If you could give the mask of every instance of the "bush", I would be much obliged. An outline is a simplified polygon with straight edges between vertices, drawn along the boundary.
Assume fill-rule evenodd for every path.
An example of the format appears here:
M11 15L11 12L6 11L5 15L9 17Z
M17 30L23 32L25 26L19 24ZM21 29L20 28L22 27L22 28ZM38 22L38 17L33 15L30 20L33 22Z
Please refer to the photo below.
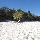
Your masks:
M0 22L5 20L6 19L2 16L0 16Z

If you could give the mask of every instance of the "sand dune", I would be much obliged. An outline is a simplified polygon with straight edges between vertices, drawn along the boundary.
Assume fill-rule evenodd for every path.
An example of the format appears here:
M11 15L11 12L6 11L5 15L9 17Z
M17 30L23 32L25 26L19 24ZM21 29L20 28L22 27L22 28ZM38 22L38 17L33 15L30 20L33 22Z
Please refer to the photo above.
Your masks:
M34 22L25 22L19 23L12 21L8 22L0 22L0 40L40 40L40 22L36 22L38 21Z

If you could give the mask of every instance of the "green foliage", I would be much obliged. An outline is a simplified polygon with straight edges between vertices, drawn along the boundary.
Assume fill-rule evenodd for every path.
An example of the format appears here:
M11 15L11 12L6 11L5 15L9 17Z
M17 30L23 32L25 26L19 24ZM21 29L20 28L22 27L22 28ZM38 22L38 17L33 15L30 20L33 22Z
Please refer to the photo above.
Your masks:
M25 21L23 20L34 21L40 21L40 16L37 16L30 12L31 11L25 12L20 9L17 10L8 8L7 7L3 7L1 8L0 9L0 21L9 20L13 20L11 19L18 21L18 20Z
M0 15L1 17L0 18L2 18L3 19L4 18L5 20L8 20L9 19L12 20L12 13L15 13L15 10L14 9L10 9L6 7L2 7L2 8L0 8ZM4 16L2 17L2 16ZM1 19L0 20L1 20Z
M4 16L0 15L0 21L4 21L5 20Z
M17 12L13 14L14 21L15 20L19 21L17 20L23 20L24 18L24 13L21 11L17 11Z

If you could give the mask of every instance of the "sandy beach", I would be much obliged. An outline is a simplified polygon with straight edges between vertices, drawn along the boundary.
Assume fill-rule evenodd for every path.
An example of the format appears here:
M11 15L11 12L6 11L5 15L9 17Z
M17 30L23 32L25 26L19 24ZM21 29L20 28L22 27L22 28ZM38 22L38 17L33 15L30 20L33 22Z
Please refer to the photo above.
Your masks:
M0 22L0 40L40 40L40 22L37 21L33 22L25 22L19 23L12 21L8 22Z

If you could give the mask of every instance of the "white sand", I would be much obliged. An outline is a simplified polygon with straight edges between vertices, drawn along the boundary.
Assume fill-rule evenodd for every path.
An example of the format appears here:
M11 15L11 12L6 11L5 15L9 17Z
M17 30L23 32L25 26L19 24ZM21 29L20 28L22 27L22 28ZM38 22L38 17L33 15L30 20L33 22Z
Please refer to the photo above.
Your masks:
M40 22L28 22L18 23L11 21L9 22L0 22L0 40L40 40Z

